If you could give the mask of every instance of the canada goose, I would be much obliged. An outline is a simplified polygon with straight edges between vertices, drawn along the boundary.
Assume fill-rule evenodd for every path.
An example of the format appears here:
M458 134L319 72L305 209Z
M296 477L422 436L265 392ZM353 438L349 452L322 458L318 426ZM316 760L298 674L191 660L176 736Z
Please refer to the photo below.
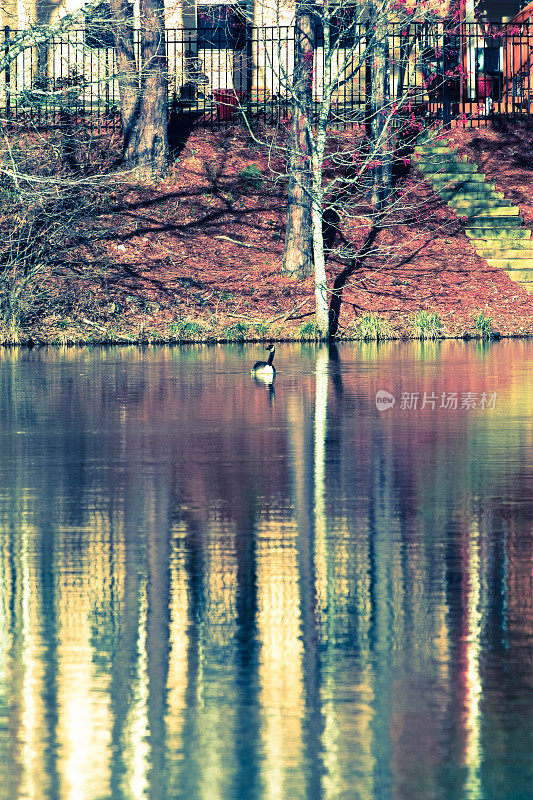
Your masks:
M273 380L276 374L276 370L272 363L275 355L275 346L271 344L266 347L269 352L268 361L259 361L255 363L251 371L254 376L264 381L268 381Z

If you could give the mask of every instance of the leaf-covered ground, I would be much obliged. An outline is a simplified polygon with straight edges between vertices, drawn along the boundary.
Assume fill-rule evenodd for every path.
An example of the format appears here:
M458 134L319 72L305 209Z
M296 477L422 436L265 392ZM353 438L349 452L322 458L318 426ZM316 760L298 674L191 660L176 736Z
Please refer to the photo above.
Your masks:
M116 185L99 213L84 221L73 242L57 261L52 287L58 301L55 308L35 319L28 333L35 339L157 338L219 336L230 330L244 337L296 335L312 318L314 298L311 279L296 281L280 275L284 229L286 183L282 176L283 160L254 145L245 131L237 127L220 131L193 130L166 180L156 185ZM533 334L533 297L499 270L490 267L473 250L459 220L433 193L413 167L402 178L402 199L373 244L372 251L344 286L339 335L349 335L361 314L371 310L387 318L397 335L410 334L410 315L421 308L438 313L446 335L474 334L473 318L482 312L493 320L493 328L504 335ZM533 226L532 176L533 132L525 126L511 129L491 127L452 133L468 157L474 159L513 203L519 204L528 225ZM340 244L358 251L369 230L369 221L363 206L342 222ZM330 286L347 261L334 253L328 260ZM350 146L350 134L339 134L338 143Z

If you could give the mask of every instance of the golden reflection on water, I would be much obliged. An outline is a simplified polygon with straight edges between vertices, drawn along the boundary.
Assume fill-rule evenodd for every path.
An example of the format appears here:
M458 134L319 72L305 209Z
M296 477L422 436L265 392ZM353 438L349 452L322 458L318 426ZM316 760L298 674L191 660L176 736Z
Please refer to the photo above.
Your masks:
M263 719L262 734L264 797L273 800L280 797L304 797L305 788L296 766L302 763L302 727L305 703L302 676L303 651L300 626L300 601L297 577L298 559L296 540L298 532L296 526L282 526L274 521L258 528L257 570L258 592L258 638L262 645L259 669L260 691L260 703Z
M2 732L0 739L0 797L12 800L85 800L182 797L228 800L248 789L249 798L353 798L384 800L393 786L396 798L427 800L443 796L442 777L451 757L462 777L446 800L489 798L483 762L502 759L485 732L483 698L494 705L502 689L485 669L487 636L506 636L507 658L519 650L520 658L506 667L523 681L522 665L533 666L531 600L526 588L533 564L532 525L520 509L531 502L532 372L522 367L533 351L521 345L476 355L473 364L464 348L428 347L422 360L418 346L356 349L340 377L328 349L305 350L302 371L280 370L274 410L267 397L241 378L239 359L222 350L195 353L217 367L216 381L224 401L201 372L194 372L194 353L139 355L142 367L127 371L132 354L117 350L114 368L105 372L106 359L55 353L33 366L47 375L46 387L27 385L25 400L35 393L35 409L16 408L24 378L15 358L0 354L17 392L2 402L22 417L3 429L3 457L11 459L6 489L1 489L0 680ZM452 387L458 381L471 391L498 390L497 410L452 417L379 417L372 402L378 388ZM58 413L73 414L72 432L83 432L85 497L69 484L71 444L59 455L51 438L42 450L38 439L58 424ZM93 376L69 392L67 412L57 397L71 363ZM48 447L60 487L46 512L50 483L40 483ZM498 634L491 633L489 619L500 614ZM509 740L509 764L518 742ZM498 592L506 594L498 612Z
M146 582L142 581L140 587L137 641L137 656L135 670L130 677L131 695L121 743L124 754L124 774L122 782L122 790L125 796L137 800L142 800L149 796L149 784L148 777L150 761L148 704L149 694L148 667L148 656L146 643L147 631L147 609ZM102 780L101 788L110 785Z
M482 616L481 595L482 566L479 552L480 538L477 520L472 520L469 532L468 561L469 578L467 603L468 613L468 627L466 632L465 717L465 762L468 770L465 785L465 796L470 800L474 800L482 794L480 773L482 754L480 743L480 705L482 690L479 667L479 660L481 649Z
M25 525L21 533L20 563L21 577L21 590L16 599L20 610L21 632L21 644L19 656L22 667L20 677L19 691L20 711L20 728L19 739L21 747L20 766L22 770L20 777L22 796L32 797L45 780L43 752L44 743L41 738L40 723L44 716L42 696L34 690L43 684L43 667L38 655L42 645L38 632L38 608L32 595L31 588L35 578L32 574L32 565L29 553L29 532Z

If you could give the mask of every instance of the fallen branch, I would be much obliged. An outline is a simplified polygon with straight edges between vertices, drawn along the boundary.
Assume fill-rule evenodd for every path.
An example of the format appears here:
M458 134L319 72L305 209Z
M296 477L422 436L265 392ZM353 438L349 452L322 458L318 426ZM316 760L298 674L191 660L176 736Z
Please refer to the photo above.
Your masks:
M80 321L91 326L93 326L106 333L107 333L107 329L96 323L92 321L85 318L80 318Z
M228 312L223 312L225 316L231 317L233 318L246 320L251 322L255 324L259 324L263 321L262 320L245 315L235 314Z
M312 311L309 311L311 312L305 312L305 313L294 316L287 317L285 321L290 319L293 320L301 319L306 317L311 316L316 312Z
M222 240L226 240L230 242L244 247L251 248L255 247L255 245L246 243L233 239L228 236L224 235L216 235L214 238Z
M271 319L272 320L267 320L267 324L271 324L278 321L284 322L292 318L301 318L299 317L293 317L293 315L302 308L305 304L309 302L309 298L307 298L295 308L291 309L290 311L285 314L280 315ZM308 312L300 316L308 316L315 312Z

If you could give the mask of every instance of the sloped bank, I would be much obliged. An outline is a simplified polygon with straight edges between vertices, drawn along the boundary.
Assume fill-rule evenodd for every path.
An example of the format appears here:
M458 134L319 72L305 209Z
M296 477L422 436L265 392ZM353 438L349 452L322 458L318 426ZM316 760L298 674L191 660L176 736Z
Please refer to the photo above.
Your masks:
M0 342L67 344L314 339L312 281L293 281L280 276L285 206L285 183L281 176L283 164L270 161L261 149L252 146L245 132L236 128L219 132L193 131L167 179L157 185L119 185L109 196L105 209L87 219L55 264L46 288L46 299L34 317L16 330L0 330ZM420 314L425 314L432 336L453 337L486 335L491 329L503 336L533 336L533 299L498 267L487 270L487 263L474 252L458 218L412 168L403 180L404 212L380 232L374 251L345 287L339 329L339 338L402 338L427 334L420 326ZM363 241L369 224L363 212L342 225L341 236L355 248ZM531 171L525 164L518 177L513 171L514 191L522 180L524 195ZM342 260L333 257L328 261L330 285L342 267ZM435 331L428 322L433 315L439 322Z

